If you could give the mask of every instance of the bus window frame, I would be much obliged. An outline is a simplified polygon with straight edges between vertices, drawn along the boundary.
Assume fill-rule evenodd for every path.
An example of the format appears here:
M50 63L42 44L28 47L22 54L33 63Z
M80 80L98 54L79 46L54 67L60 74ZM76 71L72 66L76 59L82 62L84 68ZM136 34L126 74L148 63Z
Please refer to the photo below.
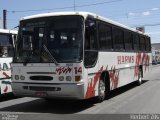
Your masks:
M133 33L133 50L134 52L139 52L140 51L140 37L139 37L139 34L136 33ZM134 44L134 41L136 37L138 38L138 42L136 41L136 43L138 43L138 44ZM136 47L135 46L136 45ZM136 49L135 49L136 48Z
M134 52L134 46L133 39L134 33L132 31L125 29L124 32L124 43L125 51L128 52ZM130 33L131 35L130 45L131 49L126 49L126 42L127 44L126 39L126 34L127 34Z
M96 20L93 16L89 16L85 19L84 24L85 24L84 27L85 31L84 29L84 56L83 54L84 58L83 56L84 66L86 68L94 68L92 67L96 66L98 59L98 50L99 46L98 41L98 33L97 26L98 28L97 24L98 26L97 22L97 18ZM90 21L88 20L96 22L95 23L95 31L94 32L96 33L94 37L95 37L96 48L92 50L91 48L87 49L86 48L86 27L87 21ZM89 65L86 65L85 60L86 62L86 56L85 58L86 52L92 52L93 53L94 52L96 56L95 60L94 58L94 63ZM91 46L91 43L90 44Z
M6 35L7 36L9 40L9 44L10 46L1 45L3 46L0 45L1 50L3 50L5 46L6 47L7 47L7 54L2 54L1 53L0 58L2 58L6 57L4 58L9 57L13 57L14 55L14 46L15 48L14 44L15 40L13 39L13 35L17 36L15 35L17 34L7 33L0 33L0 35L4 35L5 36ZM12 56L10 56L9 52L12 51ZM9 51L9 49L10 49L10 50Z
M146 52L151 52L151 40L149 36L145 36L145 42L146 40L145 44L146 48ZM148 44L147 46L147 42L148 40Z
M103 21L98 20L97 24L98 28L97 26L97 32L98 36L97 34L98 39L97 37L98 42L98 46L99 44L98 49L100 51L114 51L113 47L114 49L113 44L113 30L112 29L113 25ZM110 27L111 37L111 48L109 49L101 49L100 46L100 31L99 33L100 28L100 24L104 24L103 25L108 27L109 29Z
M139 51L142 52L146 52L146 40L144 35L139 35ZM142 43L142 37L144 41L143 45ZM142 47L142 48L141 49L141 47Z
M115 52L125 52L125 48L124 37L124 30L126 29L113 25L112 28L112 32L113 44L113 48ZM116 31L116 29L122 32L122 42L121 40L122 44L121 44L123 47L119 49L120 48L116 48L115 44L116 46L115 41L115 35L114 28Z

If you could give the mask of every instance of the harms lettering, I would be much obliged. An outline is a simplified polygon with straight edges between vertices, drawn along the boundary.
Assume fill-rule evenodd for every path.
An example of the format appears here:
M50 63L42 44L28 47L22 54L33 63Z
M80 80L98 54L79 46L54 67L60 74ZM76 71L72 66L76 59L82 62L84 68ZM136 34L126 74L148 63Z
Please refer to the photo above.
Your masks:
M130 63L134 63L134 56L117 56L118 65L119 64L125 64Z
M56 73L60 75L60 74L64 73L63 74L71 73L72 69L73 68L67 67L61 67L56 69Z

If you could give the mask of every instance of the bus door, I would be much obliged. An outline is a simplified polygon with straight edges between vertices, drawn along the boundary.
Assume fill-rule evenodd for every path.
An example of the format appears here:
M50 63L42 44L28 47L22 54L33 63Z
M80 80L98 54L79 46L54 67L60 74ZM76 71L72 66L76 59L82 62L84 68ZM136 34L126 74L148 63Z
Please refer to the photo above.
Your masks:
M98 50L97 39L96 23L96 21L91 19L87 19L86 21L85 28L85 45L84 50L85 48L84 53L84 64L86 69L85 76L87 76L87 83L90 84L92 82L94 84L92 81L94 81L94 79L96 75L98 72L98 68L99 68L98 64L97 60L98 62L98 52L97 48Z

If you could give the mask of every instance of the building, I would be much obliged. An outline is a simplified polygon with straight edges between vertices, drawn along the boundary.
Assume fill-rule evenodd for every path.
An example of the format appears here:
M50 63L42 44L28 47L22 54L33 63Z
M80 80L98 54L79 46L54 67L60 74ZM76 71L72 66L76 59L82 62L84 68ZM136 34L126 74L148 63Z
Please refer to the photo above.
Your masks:
M152 61L156 61L156 62L160 63L160 43L155 43L151 45L152 47Z

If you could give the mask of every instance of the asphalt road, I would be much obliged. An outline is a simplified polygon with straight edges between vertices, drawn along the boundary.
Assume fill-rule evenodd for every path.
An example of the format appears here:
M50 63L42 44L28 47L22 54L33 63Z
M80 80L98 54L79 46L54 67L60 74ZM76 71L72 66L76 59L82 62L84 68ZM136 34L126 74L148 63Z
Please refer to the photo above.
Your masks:
M111 94L108 99L101 103L95 103L94 99L83 101L56 101L48 102L43 99L26 97L13 99L8 100L0 102L0 120L5 120L9 117L9 120L22 120L41 120L46 119L46 120L50 119L54 120L61 119L70 120L74 119L79 120L90 119L95 120L112 119L116 120L123 119L131 119L142 118L151 119L152 116L155 120L158 119L160 120L160 106L160 65L154 65L151 72L143 78L143 83L141 86L137 86L136 83L133 83L111 92ZM134 115L138 115L139 114L144 114L144 116L132 116ZM149 114L150 116L147 115Z

